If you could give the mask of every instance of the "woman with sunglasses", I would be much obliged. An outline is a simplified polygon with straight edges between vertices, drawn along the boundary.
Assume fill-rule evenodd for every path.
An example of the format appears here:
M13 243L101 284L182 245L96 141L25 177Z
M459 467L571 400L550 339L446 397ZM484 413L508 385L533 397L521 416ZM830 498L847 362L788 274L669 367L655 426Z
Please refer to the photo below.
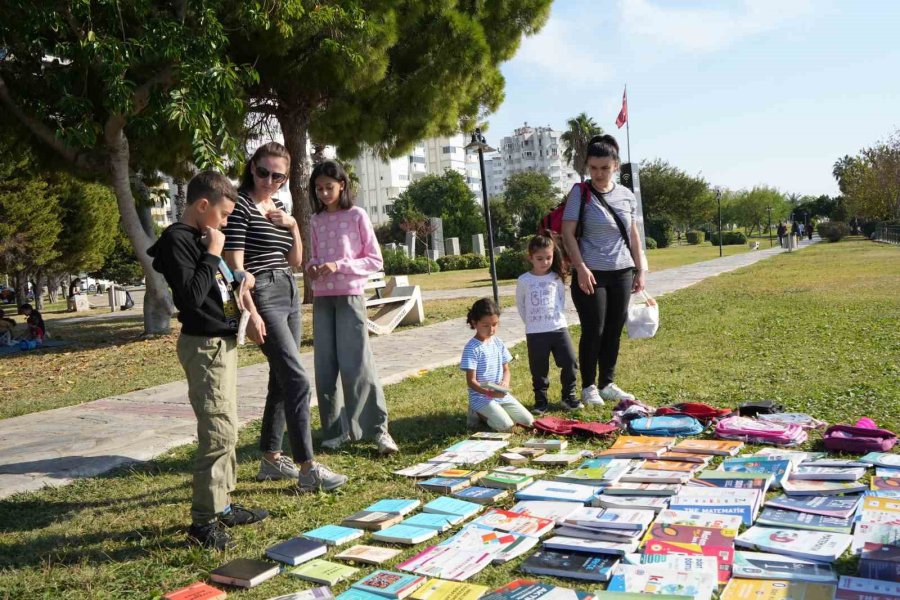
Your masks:
M287 180L290 167L290 155L282 144L270 142L258 148L245 166L239 189L239 198L225 228L226 239L224 257L236 274L247 277L259 315L264 323L265 337L261 348L268 360L269 368L268 392L262 422L260 449L263 454L257 480L294 479L302 492L336 489L346 482L347 478L314 461L310 423L310 381L301 363L299 349L301 334L300 295L292 271L302 266L302 243L298 223L285 210L281 201L273 197ZM282 453L282 439L286 425L294 461Z

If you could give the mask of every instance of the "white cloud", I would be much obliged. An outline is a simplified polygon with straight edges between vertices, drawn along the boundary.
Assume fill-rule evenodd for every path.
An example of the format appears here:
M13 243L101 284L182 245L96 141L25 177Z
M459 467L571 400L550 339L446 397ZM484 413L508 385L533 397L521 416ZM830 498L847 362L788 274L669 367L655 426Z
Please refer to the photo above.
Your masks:
M687 8L656 4L649 0L622 0L621 9L623 37L639 38L664 47L699 53L719 50L741 39L774 30L789 22L812 14L813 8L810 0L744 0L726 5L719 4L716 8Z
M578 80L589 80L595 83L606 81L611 76L611 69L602 61L602 57L591 48L591 27L586 21L568 22L552 15L538 34L523 39L520 47L513 59L508 64L508 68L513 69L524 75L530 73L535 78L546 82L575 84Z

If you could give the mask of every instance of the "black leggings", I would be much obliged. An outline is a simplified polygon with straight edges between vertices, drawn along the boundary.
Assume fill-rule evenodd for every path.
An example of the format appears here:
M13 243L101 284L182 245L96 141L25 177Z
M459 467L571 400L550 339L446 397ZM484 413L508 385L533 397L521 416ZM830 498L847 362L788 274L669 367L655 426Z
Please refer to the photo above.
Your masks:
M621 334L626 321L628 308L634 277L632 268L613 271L591 271L596 281L593 294L589 295L583 292L579 286L577 272L573 272L571 288L572 299L580 319L582 329L579 344L579 361L581 368L582 384L585 388L595 384L600 390L613 381L620 346ZM596 378L599 366L599 380Z

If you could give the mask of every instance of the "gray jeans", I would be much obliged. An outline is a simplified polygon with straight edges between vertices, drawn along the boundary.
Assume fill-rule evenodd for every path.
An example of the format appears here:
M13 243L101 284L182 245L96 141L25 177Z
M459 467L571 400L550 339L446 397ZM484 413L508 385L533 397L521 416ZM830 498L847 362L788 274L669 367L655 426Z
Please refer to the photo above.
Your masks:
M266 338L261 348L268 360L269 368L268 392L262 422L260 448L261 452L282 452L283 433L286 425L294 462L311 461L314 457L311 437L310 410L311 387L309 379L300 361L299 347L301 334L300 296L292 273L288 270L270 270L258 273L253 294L254 303L266 326Z
M387 405L369 344L364 297L360 295L315 297L313 305L314 329L314 357L316 390L324 440L339 438L345 431L353 439L370 439L383 432L387 434L388 420ZM336 385L340 375L341 386Z

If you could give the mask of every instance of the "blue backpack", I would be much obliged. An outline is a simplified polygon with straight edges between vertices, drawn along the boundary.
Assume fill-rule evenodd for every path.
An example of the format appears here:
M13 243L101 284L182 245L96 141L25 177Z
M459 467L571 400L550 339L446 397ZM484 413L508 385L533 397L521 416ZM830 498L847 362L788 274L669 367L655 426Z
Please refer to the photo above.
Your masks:
M667 416L655 416L635 418L627 423L628 432L635 435L657 436L670 437L695 435L702 432L704 427L696 418L685 415L669 415Z

